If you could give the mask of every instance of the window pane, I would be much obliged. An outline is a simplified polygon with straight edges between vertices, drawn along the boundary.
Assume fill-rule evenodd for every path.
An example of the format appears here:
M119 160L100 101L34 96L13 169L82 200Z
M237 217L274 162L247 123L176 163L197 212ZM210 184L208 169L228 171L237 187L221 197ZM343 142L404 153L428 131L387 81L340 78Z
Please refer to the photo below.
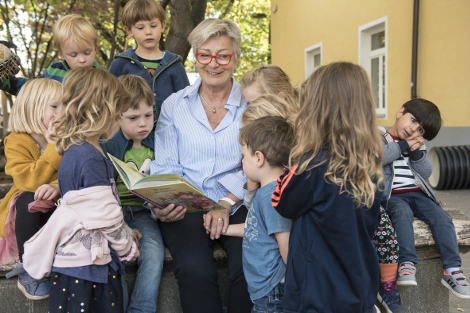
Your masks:
M381 31L371 36L371 50L375 50L377 49L384 48L385 46L385 31Z
M379 58L373 58L375 59L371 59L371 82L372 92L376 106L376 108L379 108Z
M321 64L321 54L317 54L315 55L314 56L314 68L316 68L320 66Z

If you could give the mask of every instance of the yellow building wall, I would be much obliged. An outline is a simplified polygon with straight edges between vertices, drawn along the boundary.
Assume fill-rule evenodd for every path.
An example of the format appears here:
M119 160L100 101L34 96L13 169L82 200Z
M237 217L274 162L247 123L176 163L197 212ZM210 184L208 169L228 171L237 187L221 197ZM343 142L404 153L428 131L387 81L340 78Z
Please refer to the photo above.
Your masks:
M271 33L272 63L281 66L288 74L295 85L299 86L305 77L305 49L322 41L322 65L337 61L347 61L358 63L358 27L387 16L388 56L388 119L379 122L383 126L392 126L395 119L395 113L403 103L411 99L411 64L412 40L413 1L369 0L271 0L271 9L276 11L271 14ZM420 6L417 91L419 96L433 101L440 107L445 126L470 126L470 73L470 41L468 40L470 1L466 0L443 1L439 0L420 0Z

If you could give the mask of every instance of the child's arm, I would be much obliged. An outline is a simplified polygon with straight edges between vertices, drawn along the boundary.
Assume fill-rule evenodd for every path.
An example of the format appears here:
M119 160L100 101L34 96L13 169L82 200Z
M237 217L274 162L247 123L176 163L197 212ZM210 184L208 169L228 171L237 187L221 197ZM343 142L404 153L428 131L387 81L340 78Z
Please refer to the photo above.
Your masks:
M35 192L38 187L45 184L49 184L56 180L61 157L55 150L55 145L48 144L43 154L36 160L34 154L39 153L37 145L29 135L21 134L10 134L5 141L5 153L7 160L5 167L5 173L13 178L14 183L20 190L25 191Z
M244 236L244 224L230 224L228 228L226 233L224 234L225 236L242 237Z
M287 263L288 247L290 232L279 232L274 234L279 245L279 249L283 260L286 265Z
M16 96L24 84L30 80L29 78L19 77L13 76L8 79L2 83L0 83L0 89L12 95Z

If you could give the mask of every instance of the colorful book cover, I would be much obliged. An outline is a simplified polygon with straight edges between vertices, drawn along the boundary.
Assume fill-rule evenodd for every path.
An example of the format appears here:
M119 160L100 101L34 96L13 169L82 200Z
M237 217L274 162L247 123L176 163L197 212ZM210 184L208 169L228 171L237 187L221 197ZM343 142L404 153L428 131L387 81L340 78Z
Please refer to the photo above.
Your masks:
M130 192L162 209L171 204L178 206L183 206L187 209L187 213L192 212L226 209L225 208L205 195L178 174L169 174L145 175L108 153L110 159L124 183Z

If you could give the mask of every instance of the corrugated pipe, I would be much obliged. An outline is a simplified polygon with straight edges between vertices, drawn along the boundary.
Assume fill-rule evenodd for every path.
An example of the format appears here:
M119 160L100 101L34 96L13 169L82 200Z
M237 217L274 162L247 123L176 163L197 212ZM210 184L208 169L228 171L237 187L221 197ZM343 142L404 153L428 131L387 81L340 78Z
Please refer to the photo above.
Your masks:
M411 90L411 99L417 98L417 78L418 46L419 12L419 0L414 0L413 21L413 27L412 50L412 57Z

